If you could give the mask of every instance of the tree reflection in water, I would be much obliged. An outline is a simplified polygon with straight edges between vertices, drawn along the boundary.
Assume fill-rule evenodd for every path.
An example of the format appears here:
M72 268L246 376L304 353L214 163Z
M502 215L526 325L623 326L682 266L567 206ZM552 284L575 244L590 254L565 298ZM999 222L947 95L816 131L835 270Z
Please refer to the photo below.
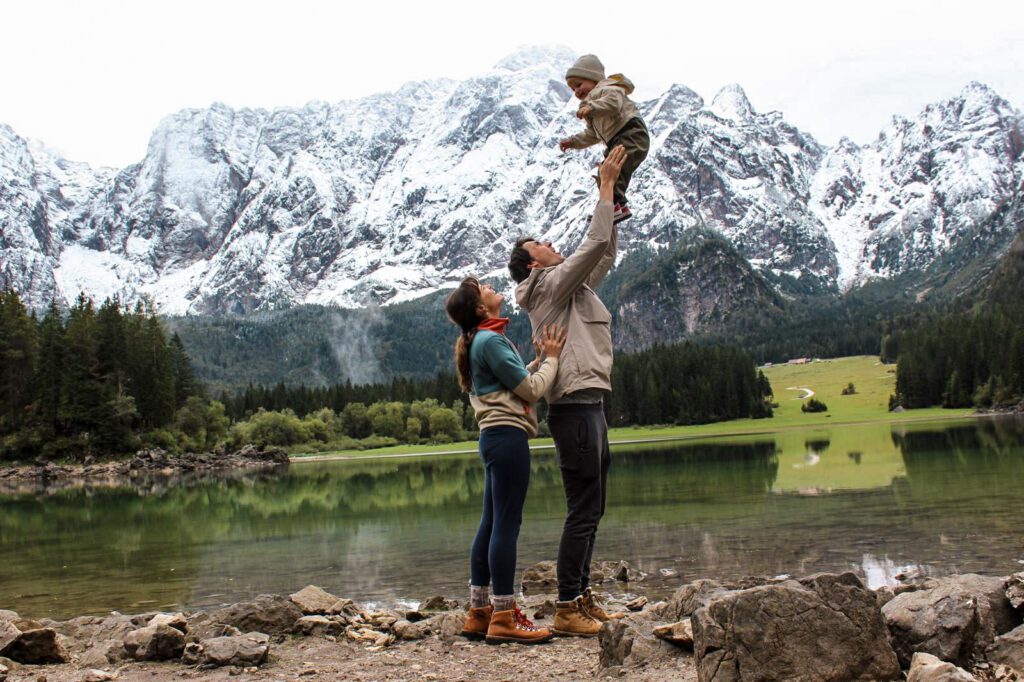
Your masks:
M464 456L300 464L279 475L208 477L167 485L67 490L0 497L0 550L7 564L0 576L1 605L35 617L212 605L267 592L287 593L310 583L358 600L417 600L438 593L461 598L466 582L468 549L479 515L484 476L477 456ZM1024 476L1020 422L981 421L967 426L865 427L614 449L607 516L600 527L596 560L626 559L653 576L643 589L663 592L691 579L854 569L883 582L902 566L917 565L930 572L973 570L1002 573L1014 571L1024 536L1015 513ZM565 508L556 456L544 451L536 453L520 544L520 567L555 556ZM660 568L673 568L678 574L664 582L656 579ZM820 461L800 468L811 445Z

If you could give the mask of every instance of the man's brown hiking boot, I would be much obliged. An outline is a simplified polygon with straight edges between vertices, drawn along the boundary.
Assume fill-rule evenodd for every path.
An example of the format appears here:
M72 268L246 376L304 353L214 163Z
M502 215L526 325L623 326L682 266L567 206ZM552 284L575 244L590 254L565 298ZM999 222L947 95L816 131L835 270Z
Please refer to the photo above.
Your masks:
M562 636L570 636L591 637L596 636L601 627L602 623L590 615L583 603L583 595L567 602L556 601L556 612L552 630L556 634Z
M624 617L626 613L617 612L608 614L600 605L596 596L589 586L581 596L583 605L589 615L596 620L602 623L615 619L620 619Z
M546 628L535 627L517 607L513 609L494 612L491 617L489 626L486 633L486 643L491 644L511 643L530 644L537 644L549 641L555 636Z
M488 605L484 607L470 608L468 611L465 623L461 634L468 639L475 640L483 639L487 634L493 611L493 605Z

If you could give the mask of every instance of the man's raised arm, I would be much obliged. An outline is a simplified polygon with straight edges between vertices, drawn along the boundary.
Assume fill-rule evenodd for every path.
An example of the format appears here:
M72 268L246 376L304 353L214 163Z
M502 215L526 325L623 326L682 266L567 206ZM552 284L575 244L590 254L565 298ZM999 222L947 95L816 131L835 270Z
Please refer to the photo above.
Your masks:
M624 147L620 145L611 151L599 170L599 199L586 237L573 254L546 275L546 284L552 293L552 301L556 306L564 303L584 284L595 285L607 274L614 261L617 242L617 231L613 223L613 205L614 187L626 156Z

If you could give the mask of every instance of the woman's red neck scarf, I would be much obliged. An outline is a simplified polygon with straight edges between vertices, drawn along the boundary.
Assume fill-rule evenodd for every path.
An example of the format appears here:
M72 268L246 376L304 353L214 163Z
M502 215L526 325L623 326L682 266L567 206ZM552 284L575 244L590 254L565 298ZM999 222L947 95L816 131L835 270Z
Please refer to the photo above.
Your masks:
M480 322L476 329L480 330L486 330L495 332L500 334L504 334L505 330L509 323L510 318L488 318Z

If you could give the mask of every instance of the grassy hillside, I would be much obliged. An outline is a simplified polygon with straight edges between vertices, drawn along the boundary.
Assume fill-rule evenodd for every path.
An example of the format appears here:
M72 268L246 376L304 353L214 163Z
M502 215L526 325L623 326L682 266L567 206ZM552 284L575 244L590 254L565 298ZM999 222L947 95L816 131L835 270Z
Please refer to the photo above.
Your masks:
M610 436L611 441L623 443L660 439L688 439L731 434L753 434L861 423L913 421L969 417L971 410L933 408L896 413L888 412L888 401L895 384L895 365L882 365L874 355L814 361L805 365L780 365L763 368L772 386L778 407L773 418L757 420L745 419L694 426L632 427L611 429ZM348 451L330 454L350 456L374 456L475 450L475 442L431 446L406 445L365 451ZM821 413L802 413L801 408L808 389L830 409ZM551 439L540 438L531 442L536 447L552 446ZM840 392L851 382L855 385L856 394L844 396Z

